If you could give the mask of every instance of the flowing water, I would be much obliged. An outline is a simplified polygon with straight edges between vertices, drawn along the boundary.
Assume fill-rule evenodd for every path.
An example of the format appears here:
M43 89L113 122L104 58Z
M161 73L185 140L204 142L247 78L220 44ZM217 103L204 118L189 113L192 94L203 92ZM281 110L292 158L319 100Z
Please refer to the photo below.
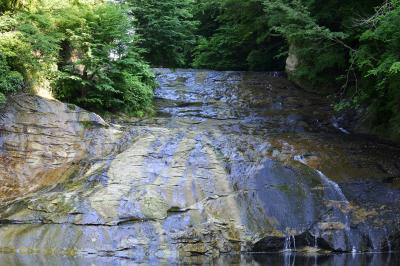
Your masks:
M354 135L336 123L328 101L324 97L301 90L277 73L224 72L212 71L155 69L160 87L155 92L156 115L150 118L138 119L113 118L109 121L113 130L121 131L123 136L109 155L84 161L72 178L11 202L1 205L0 250L8 253L0 256L0 265L117 265L146 264L289 265L400 265L396 252L400 250L400 162L400 148L392 143L380 142L364 136Z

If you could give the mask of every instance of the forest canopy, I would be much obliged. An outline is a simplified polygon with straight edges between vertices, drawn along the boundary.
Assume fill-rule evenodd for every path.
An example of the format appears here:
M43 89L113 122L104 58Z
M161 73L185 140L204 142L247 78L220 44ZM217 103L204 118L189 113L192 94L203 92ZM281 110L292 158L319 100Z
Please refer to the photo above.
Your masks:
M141 113L151 106L152 90L155 85L151 67L185 67L227 70L287 71L289 78L304 88L335 97L337 111L346 109L363 110L367 115L370 126L378 131L400 135L400 23L400 0L325 1L315 0L123 0L116 1L84 0L55 1L45 0L3 0L0 4L0 101L5 100L5 95L22 90L33 90L47 85L59 99L78 104L89 109Z

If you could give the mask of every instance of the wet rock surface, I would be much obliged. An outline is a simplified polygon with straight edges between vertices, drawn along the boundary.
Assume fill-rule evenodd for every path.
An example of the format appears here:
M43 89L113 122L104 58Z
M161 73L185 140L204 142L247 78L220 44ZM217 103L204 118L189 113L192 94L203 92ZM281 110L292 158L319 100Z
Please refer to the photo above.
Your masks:
M63 178L56 175L37 192L25 195L17 189L10 189L8 196L17 195L15 199L4 201L0 207L0 250L7 253L113 257L141 263L186 263L208 263L224 254L289 250L324 250L342 252L395 251L400 249L400 189L398 180L400 175L400 148L390 143L380 143L360 136L346 135L332 124L329 103L321 97L302 91L284 78L274 77L269 73L226 72L156 69L160 86L156 91L157 115L153 118L119 121L123 133L96 117L87 128L87 122L93 114L82 111L69 113L65 104L49 102L54 115L35 121L32 116L41 117L32 108L30 102L16 101L2 111L0 158L14 158L12 146L20 145L19 152L30 153L33 149L31 143L40 142L47 144L36 148L41 159L32 166L28 158L15 157L16 173L32 183L39 183L46 170L63 169L74 165L79 169ZM61 157L61 166L57 162L57 151L49 150L47 157L42 154L50 146L46 141L55 138L59 145L67 140L80 147L63 148L68 155L75 151L74 155ZM14 128L29 122L34 126L45 124L46 137L25 131L24 142L18 143L14 139L19 135ZM0 171L9 171L5 179L15 182L17 174L12 175L8 164L2 163ZM61 132L67 127L69 134Z
M26 94L21 94L9 98L8 104L0 108L0 200L5 200L17 197L50 185L61 182L80 170L80 164L85 160L100 158L114 149L117 141L122 132L112 128L99 116L81 109L76 106L64 104L60 102Z

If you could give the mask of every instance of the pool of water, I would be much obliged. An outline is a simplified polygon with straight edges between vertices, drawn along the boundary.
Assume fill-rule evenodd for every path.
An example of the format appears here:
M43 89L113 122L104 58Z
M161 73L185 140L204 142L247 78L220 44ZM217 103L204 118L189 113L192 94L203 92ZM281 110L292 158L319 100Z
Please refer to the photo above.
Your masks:
M140 264L145 265L257 265L280 266L293 266L297 265L306 266L313 266L317 265L326 266L378 266L382 265L389 266L396 266L400 265L400 258L398 253L376 253L354 254L338 254L316 255L308 255L292 253L275 253L273 254L253 254L231 255L224 255L216 259L212 259L202 256L196 256L187 258L183 261L159 260L155 258L148 261L136 261L125 258L113 257L103 257L93 256L77 257L21 255L7 254L0 254L0 265L92 265L136 265Z

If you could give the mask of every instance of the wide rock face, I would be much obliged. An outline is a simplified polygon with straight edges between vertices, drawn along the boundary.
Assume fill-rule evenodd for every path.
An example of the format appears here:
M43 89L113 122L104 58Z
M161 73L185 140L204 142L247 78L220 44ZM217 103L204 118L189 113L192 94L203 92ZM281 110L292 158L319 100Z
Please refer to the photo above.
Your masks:
M59 183L79 171L79 162L93 158L100 158L115 148L115 141L118 136L117 132L108 127L104 120L97 115L83 110L73 105L69 105L56 101L47 100L41 97L22 94L10 98L8 104L1 109L0 122L0 200L14 198L53 184Z
M400 148L390 144L379 143L357 136L346 135L332 125L329 104L319 97L302 91L283 78L273 77L267 73L224 72L156 69L160 86L156 91L158 116L144 120L120 121L124 129L124 136L117 142L112 127L79 128L71 135L86 144L65 165L78 164L78 171L46 189L2 204L0 211L0 250L25 254L38 253L56 255L87 256L92 254L115 257L150 263L203 262L224 253L276 251L284 249L322 249L334 251L366 251L399 250L400 193L399 186L400 167L399 162ZM20 105L12 104L3 113L4 118L16 113L20 116L30 115L30 109L19 101ZM46 168L56 153L35 164L38 173L31 176L26 172L25 179L38 180L44 176L40 171ZM59 127L51 133L65 141ZM30 165L28 160L17 169ZM42 146L36 149L42 153L46 148ZM35 134L27 134L25 138L34 138ZM18 134L7 133L11 139ZM6 143L7 135L2 137L2 143ZM38 142L48 137L39 136Z

